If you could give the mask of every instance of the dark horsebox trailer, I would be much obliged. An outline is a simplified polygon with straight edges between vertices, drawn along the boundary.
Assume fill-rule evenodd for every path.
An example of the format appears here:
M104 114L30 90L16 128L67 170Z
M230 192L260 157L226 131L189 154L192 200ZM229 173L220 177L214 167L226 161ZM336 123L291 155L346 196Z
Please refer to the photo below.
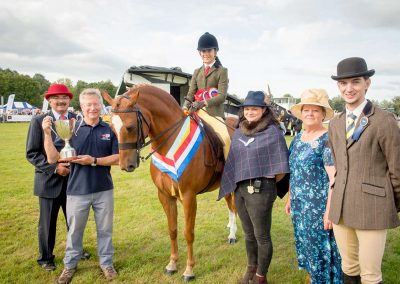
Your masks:
M118 87L116 95L120 95L126 92L127 87L131 87L136 84L145 83L157 86L172 95L179 105L183 105L185 98L189 89L189 86L192 74L183 72L180 67L167 68L163 67L157 67L145 65L146 66L131 66L124 74L120 86ZM234 97L228 94L225 104L225 110L226 116L237 115L237 114L241 101Z
M126 88L141 83L145 83L154 85L164 90L173 96L178 103L178 104L182 106L188 91L192 74L186 73L179 67L175 67L169 68L144 65L145 66L131 66L124 74L120 86L118 87L116 95L120 95L126 92ZM275 103L271 99L272 96L268 85L266 92L266 102L270 104L276 115L284 124L287 129L289 124L289 123L295 121L296 119L290 112L281 106ZM236 116L242 101L233 96L228 94L225 103L225 116Z

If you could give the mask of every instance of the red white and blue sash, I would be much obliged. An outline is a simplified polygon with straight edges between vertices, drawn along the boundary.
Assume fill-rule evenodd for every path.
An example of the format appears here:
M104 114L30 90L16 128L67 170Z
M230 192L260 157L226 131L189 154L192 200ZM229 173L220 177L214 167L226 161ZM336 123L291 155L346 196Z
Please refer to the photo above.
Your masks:
M198 148L203 138L203 135L201 131L200 127L197 122L196 122L188 116L185 121L180 131L173 144L166 155L164 156L156 152L152 156L152 162L154 166L158 168L162 172L164 172L170 175L172 179L178 182L185 169L191 160Z
M217 95L218 95L218 89L213 87L207 90L203 90L203 89L197 91L194 97L196 101L204 101L213 97Z

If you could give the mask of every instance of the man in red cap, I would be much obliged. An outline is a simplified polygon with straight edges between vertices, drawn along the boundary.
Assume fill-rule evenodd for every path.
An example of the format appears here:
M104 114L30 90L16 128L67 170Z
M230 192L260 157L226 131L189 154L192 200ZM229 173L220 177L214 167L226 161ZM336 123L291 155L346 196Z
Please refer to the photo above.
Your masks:
M34 188L34 195L39 196L39 205L40 211L38 229L39 251L40 255L37 260L38 264L46 270L51 271L55 270L53 250L55 245L56 229L57 218L60 207L66 217L66 190L69 171L69 167L68 163L49 164L47 160L45 151L43 147L44 140L42 128L42 122L45 116L50 115L54 120L61 119L69 119L76 116L74 113L68 111L69 104L73 96L68 87L62 84L52 84L44 95L48 101L52 111L48 113L33 117L28 131L26 147L26 159L35 167ZM64 148L64 141L52 134L54 142L58 150Z

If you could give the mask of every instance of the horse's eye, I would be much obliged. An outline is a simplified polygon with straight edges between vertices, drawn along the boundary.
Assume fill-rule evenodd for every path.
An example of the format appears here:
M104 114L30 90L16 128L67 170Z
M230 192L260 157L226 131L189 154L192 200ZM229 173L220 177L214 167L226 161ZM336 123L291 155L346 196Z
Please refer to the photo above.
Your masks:
M127 126L126 129L128 132L131 132L135 130L137 128L133 125L131 126Z

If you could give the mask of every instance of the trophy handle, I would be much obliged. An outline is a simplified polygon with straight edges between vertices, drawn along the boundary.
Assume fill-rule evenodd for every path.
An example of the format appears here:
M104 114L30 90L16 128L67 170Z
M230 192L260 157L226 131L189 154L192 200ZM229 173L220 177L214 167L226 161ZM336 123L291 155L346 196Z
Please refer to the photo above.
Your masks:
M76 131L74 131L75 136L77 136L77 133L81 126L83 122L83 116L80 112L76 117L76 119L74 123L74 128L72 128ZM75 126L76 122L78 122L79 120L79 124L76 130L75 130Z
M53 124L54 120L52 116L50 116L50 118L52 122L52 126L50 128L52 132L56 135L57 138L58 136L57 132L53 129Z
M76 123L77 120L75 118L71 118L70 121L70 127L72 130L73 131L74 131Z

